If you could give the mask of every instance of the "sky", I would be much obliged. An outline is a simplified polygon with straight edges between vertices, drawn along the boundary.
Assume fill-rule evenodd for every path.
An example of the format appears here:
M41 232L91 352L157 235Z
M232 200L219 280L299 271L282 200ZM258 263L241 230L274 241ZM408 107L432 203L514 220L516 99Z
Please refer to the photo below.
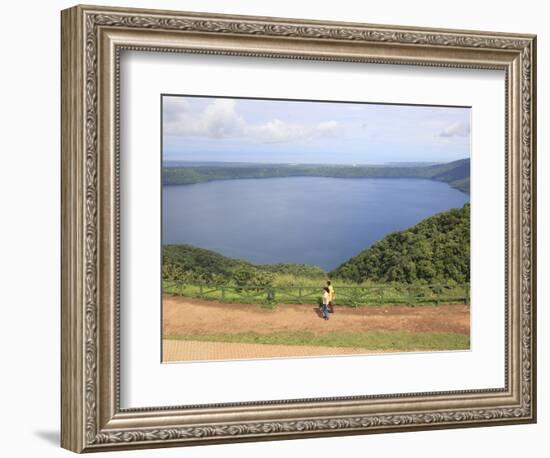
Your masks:
M470 108L356 103L178 96L162 96L163 124L163 161L203 161L277 163L378 164L393 162L447 162L470 157Z

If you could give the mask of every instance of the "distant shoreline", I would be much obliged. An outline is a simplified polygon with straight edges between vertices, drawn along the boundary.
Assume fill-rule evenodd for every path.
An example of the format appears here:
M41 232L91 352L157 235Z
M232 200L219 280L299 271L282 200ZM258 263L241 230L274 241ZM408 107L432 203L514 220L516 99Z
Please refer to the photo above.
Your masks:
M407 165L403 166L391 165L379 166L345 165L331 165L255 164L247 164L235 165L231 163L214 165L172 166L162 168L162 186L183 185L214 181L221 181L239 179L252 179L298 177L355 178L413 178L428 179L447 183L452 187L466 194L470 194L470 158L448 163L424 166Z
M431 178L419 177L341 177L319 176L313 176L309 175L299 176L292 175L292 176L262 177L222 178L196 182L192 183L169 183L167 184L163 183L162 186L172 187L173 186L186 186L216 182L239 180L266 180L282 178L327 178L349 180L361 180L368 179L375 180L382 179L380 180L389 179L401 179L422 180L437 181L444 183L462 193L469 195L469 188L465 190L440 180L435 180Z

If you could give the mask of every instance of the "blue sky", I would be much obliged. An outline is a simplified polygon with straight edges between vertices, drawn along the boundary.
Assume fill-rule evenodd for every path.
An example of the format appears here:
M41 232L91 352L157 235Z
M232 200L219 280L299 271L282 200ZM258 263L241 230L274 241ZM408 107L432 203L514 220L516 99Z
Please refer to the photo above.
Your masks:
M470 157L470 108L328 102L321 102L177 96L163 96L163 160L280 163L380 164L390 162L445 162Z

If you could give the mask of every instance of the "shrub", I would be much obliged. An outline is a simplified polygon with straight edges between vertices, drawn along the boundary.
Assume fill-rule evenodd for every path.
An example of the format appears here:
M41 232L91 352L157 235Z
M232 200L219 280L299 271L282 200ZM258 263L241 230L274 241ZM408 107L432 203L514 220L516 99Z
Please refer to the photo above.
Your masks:
M260 290L272 286L274 279L274 275L270 272L263 271L250 268L251 267L242 266L235 270L233 276L233 280L238 288L237 291L240 291L245 288L248 289L253 289Z

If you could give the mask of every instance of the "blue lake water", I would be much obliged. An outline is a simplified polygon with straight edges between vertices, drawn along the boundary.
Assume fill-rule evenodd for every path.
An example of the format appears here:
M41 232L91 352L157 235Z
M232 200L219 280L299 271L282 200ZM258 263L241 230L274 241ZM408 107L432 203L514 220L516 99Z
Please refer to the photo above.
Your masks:
M441 182L421 179L349 179L314 177L283 178L227 180L189 185L163 187L162 220L163 244L185 243L215 251L227 256L262 264L281 263L301 263L318 265L329 271L391 232L404 229L435 213L462 206L469 201L469 196Z

